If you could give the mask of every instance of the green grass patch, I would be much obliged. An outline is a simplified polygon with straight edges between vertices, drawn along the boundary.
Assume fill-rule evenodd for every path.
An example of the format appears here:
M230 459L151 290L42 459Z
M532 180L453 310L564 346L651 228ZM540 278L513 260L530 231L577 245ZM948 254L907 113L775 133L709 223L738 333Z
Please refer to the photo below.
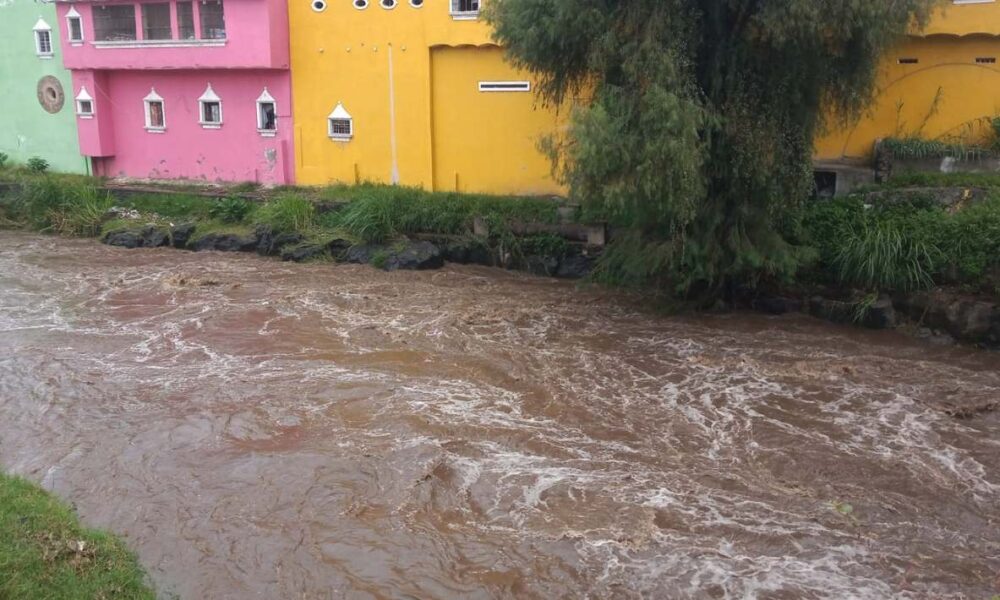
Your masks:
M305 232L316 224L315 219L315 205L308 199L298 194L285 192L279 195L264 205L254 214L255 223L270 225L275 232Z
M155 194L151 193L133 195L121 200L117 204L122 207L136 210L142 213L156 214L166 218L180 220L192 220L208 218L211 210L217 201L213 198L177 193Z
M924 187L931 188L954 187L969 187L992 188L1000 189L1000 173L951 173L929 172L903 172L894 174L882 187L891 188Z
M145 584L146 576L135 557L119 539L109 534L84 528L70 508L38 487L20 478L0 474L0 591L0 598L27 600L155 599L155 593Z
M213 220L198 222L189 244L213 234L229 234L243 236L250 236L253 232L253 227L246 225L229 223Z

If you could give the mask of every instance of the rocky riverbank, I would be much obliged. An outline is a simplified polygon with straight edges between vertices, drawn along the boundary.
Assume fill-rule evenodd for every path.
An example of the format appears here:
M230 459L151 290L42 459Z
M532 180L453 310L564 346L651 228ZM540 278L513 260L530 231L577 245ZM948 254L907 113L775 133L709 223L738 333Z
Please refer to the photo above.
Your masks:
M300 233L275 232L270 226L260 225L248 231L200 231L198 223L183 223L171 226L147 225L125 227L108 231L101 236L102 243L125 248L150 248L169 247L194 251L250 252L294 262L326 261L370 265L387 271L404 270L424 270L441 268L446 262L481 265L528 271L538 275L570 279L579 279L587 276L593 267L597 254L597 249L576 245L569 245L547 253L532 253L516 252L488 243L485 239L473 236L421 236L427 239L404 239L385 244L357 244L340 236L317 242Z

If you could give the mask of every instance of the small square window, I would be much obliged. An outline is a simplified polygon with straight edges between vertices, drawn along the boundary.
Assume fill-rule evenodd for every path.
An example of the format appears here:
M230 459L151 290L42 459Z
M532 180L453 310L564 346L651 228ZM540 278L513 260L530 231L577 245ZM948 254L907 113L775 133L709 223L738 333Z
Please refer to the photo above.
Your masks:
M351 119L335 118L331 118L329 121L329 137L336 139L350 139L353 135L353 123Z
M474 18L478 17L480 10L480 0L450 0L450 11L453 17L458 18Z
M53 51L51 35L51 31L47 30L40 30L35 31L36 41L36 51L39 56L53 56Z
M221 102L211 101L201 102L202 124L207 125L220 125L222 121Z
M93 116L93 102L90 100L79 100L77 103L77 112L79 116Z

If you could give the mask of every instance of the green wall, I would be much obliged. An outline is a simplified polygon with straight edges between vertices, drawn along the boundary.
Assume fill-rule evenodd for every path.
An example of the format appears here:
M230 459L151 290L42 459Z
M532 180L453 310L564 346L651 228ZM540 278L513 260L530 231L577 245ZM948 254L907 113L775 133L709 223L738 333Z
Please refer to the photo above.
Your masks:
M8 154L11 162L24 163L29 157L38 156L48 160L53 170L68 172L85 172L87 163L80 153L77 139L74 95L69 72L63 68L59 34L63 23L58 23L54 3L35 0L0 0L0 112L0 152ZM53 76L60 81L64 94L63 106L57 113L51 114L44 109L38 99L38 83L44 76ZM37 57L35 49L34 26L41 16L52 29L54 57L48 59Z

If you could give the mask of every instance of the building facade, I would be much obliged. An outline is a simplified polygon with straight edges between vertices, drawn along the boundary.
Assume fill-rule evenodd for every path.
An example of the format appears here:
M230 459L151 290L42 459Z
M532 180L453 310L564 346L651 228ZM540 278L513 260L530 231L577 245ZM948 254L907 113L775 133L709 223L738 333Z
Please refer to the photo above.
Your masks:
M295 0L290 3L292 77L298 182L305 184L371 181L418 186L432 190L521 194L548 194L562 191L551 176L550 160L538 149L542 138L559 130L560 114L537 106L531 78L504 62L503 51L491 41L489 26L479 18L480 0Z
M880 75L877 100L859 122L848 128L832 132L816 142L816 157L821 163L870 164L876 140L889 137L934 139L979 143L992 135L991 120L1000 114L1000 3L993 0L953 0L939 11L925 30L911 37L888 56Z
M70 73L62 67L62 51L58 44L59 24L54 5L33 0L0 0L0 83L3 91L0 95L0 113L6 117L0 122L0 151L8 156L10 161L22 164L34 156L46 160L55 171L86 173L87 162L79 153L73 107L70 97Z
M284 0L57 0L65 65L72 72L72 88L67 96L75 110L81 154L91 158L95 175L143 179L182 179L202 181L247 181L265 184L286 184L294 181L293 134L289 67L287 6Z

